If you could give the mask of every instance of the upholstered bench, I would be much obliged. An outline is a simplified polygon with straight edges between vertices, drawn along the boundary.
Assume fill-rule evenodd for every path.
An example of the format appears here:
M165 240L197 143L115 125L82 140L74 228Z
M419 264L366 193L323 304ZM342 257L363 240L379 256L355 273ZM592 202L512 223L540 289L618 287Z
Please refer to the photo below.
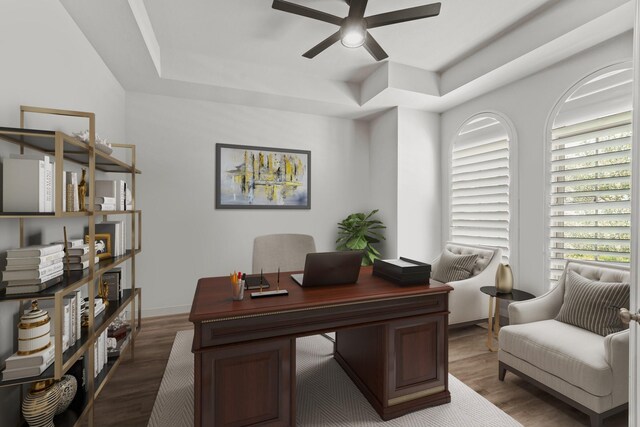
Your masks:
M629 302L629 283L630 277L628 268L600 263L569 261L556 287L546 294L531 300L512 303L509 307L510 325L502 328L499 335L499 379L503 381L507 370L513 372L590 416L592 426L599 426L604 418L627 408L628 394L628 332L617 316L618 309Z
M445 283L454 288L449 297L449 326L460 326L477 323L487 319L488 296L479 291L482 286L494 286L496 272L501 260L501 249L487 246L480 246L463 244L452 242L447 242L443 252L432 264L431 282L440 283Z

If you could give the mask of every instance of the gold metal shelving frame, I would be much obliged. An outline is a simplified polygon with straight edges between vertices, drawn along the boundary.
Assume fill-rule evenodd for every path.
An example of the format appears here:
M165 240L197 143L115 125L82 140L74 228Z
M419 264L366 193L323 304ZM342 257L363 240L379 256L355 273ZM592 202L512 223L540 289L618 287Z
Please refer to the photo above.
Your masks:
M10 128L0 127L0 139L20 146L20 153L24 154L25 148L51 155L55 160L55 204L53 213L12 212L0 214L0 219L19 219L19 247L26 245L25 221L47 218L87 218L90 248L95 245L95 234L96 216L106 221L110 215L129 216L130 230L130 250L124 255L96 263L93 257L89 257L89 268L81 272L65 272L63 283L36 294L0 296L0 301L19 301L21 314L26 302L32 299L54 298L55 302L54 322L60 326L63 322L63 298L86 285L89 302L88 311L88 325L77 342L63 353L62 334L55 334L55 360L52 366L39 376L17 380L0 382L0 387L29 383L50 378L58 380L84 355L86 360L85 375L87 396L83 410L72 425L80 425L86 417L89 426L93 426L93 406L95 399L106 384L121 361L125 350L130 350L130 356L134 356L135 338L141 327L141 289L136 286L135 261L142 248L142 212L135 207L136 195L136 175L141 173L136 167L136 147L130 144L111 144L116 148L130 150L131 164L127 163L96 148L96 136L95 113L89 112L25 106L20 106L20 128ZM113 363L108 363L102 373L94 379L94 348L96 340L112 321L124 311L130 306L131 337L127 346ZM129 174L133 203L132 210L122 211L94 211L96 171ZM88 202L86 212L64 212L62 208L64 161L69 161L88 167ZM98 316L94 316L94 299L96 295L96 281L101 278L102 274L127 261L130 263L130 289L125 290L121 302L110 301L109 307ZM24 125L27 113L83 118L89 121L89 143L59 131L27 129Z

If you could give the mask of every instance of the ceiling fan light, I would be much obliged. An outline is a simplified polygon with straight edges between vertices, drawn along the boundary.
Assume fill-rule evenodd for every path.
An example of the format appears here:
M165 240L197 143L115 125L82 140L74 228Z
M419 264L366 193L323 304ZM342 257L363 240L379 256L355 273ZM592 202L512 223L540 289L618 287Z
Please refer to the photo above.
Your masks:
M353 25L344 28L341 32L341 43L346 47L350 48L354 48L362 46L365 42L366 34L364 27L357 25Z

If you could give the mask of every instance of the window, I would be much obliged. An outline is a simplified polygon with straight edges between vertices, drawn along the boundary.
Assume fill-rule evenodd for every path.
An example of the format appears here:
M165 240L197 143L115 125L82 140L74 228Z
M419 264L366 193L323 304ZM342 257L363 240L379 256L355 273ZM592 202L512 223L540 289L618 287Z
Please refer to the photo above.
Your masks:
M630 64L613 66L588 77L573 87L557 106L550 134L548 174L550 178L549 197L549 277L551 284L556 284L567 259L592 260L619 263L630 263L630 208L632 74Z
M502 248L503 262L508 263L510 255L510 193L511 181L509 172L511 131L504 118L492 113L484 113L472 117L463 124L452 144L451 167L451 213L450 232L451 240L461 243L488 245Z

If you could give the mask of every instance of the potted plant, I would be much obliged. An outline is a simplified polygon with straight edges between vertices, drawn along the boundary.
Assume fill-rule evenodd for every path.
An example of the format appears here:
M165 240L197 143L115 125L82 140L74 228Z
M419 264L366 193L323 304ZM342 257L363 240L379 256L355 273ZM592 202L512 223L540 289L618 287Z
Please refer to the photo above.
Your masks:
M387 227L380 220L372 218L379 210L375 209L368 214L362 213L354 213L338 223L338 239L336 240L337 250L363 250L364 252L362 263L365 266L373 264L374 260L380 258L380 252L372 245L378 243L386 238L378 231Z

